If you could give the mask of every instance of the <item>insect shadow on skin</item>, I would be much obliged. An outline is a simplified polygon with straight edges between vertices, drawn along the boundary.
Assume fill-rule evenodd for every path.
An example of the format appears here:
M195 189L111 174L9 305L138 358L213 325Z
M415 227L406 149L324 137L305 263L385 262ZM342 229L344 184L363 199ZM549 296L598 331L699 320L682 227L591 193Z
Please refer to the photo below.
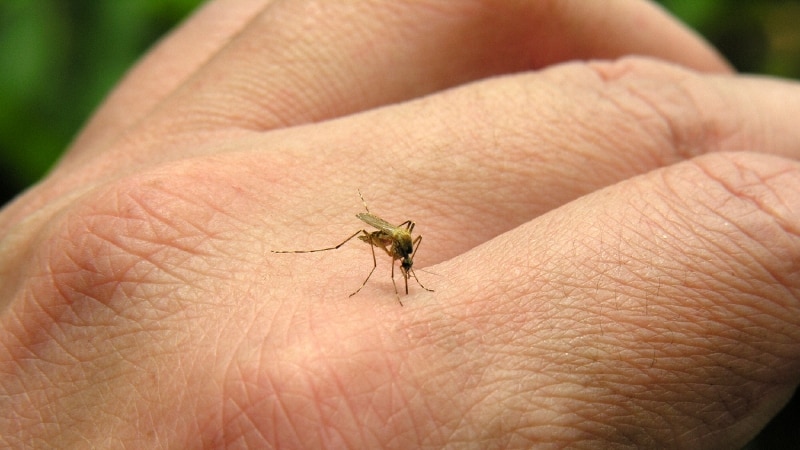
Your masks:
M404 279L406 296L408 293L408 280L410 275L426 291L433 292L433 290L426 287L419 281L413 269L413 259L422 239L421 234L413 240L411 234L415 226L414 221L408 220L396 226L371 213L359 189L358 193L367 213L358 213L355 217L378 230L369 232L363 229L357 231L336 246L311 250L296 250L280 251L272 250L273 253L310 253L334 250L338 249L355 237L370 245L373 259L373 267L359 288L348 296L351 297L357 294L367 283L377 266L377 260L375 254L375 247L382 249L392 258L392 271L391 276L397 300L403 306L395 281L395 262L400 260L400 269Z

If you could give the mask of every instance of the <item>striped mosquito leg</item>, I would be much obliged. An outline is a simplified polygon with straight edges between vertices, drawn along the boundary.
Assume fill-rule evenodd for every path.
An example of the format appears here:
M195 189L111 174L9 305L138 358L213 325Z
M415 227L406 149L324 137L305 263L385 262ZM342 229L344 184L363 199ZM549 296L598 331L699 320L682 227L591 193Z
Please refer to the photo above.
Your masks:
M360 230L371 240L366 241L371 244L370 247L372 252L373 260L373 267L366 278L358 289L348 296L351 297L355 295L365 286L367 282L370 278L374 271L377 266L376 258L375 254L374 245L372 245L371 237L369 233L364 230ZM355 236L351 236L348 240L353 238Z

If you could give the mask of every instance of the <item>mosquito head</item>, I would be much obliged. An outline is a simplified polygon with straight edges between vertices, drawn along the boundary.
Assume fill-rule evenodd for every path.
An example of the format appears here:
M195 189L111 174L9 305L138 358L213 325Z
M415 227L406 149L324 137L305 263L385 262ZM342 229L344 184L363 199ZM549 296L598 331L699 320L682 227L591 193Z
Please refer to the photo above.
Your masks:
M405 284L405 288L406 296L408 293L408 282L409 274L413 274L412 270L413 262L411 255L405 255L401 260L401 270L404 280Z
M413 265L413 258L414 254L413 243L409 235L406 234L399 237L396 241L395 248L395 252L401 261L401 268L406 275L411 269Z
M400 233L396 236L395 253L399 258L401 262L401 270L405 279L406 285L406 293L408 292L407 287L407 281L410 273L412 273L414 250L414 244L409 233Z
M405 255L401 260L401 268L403 272L407 274L412 268L413 264L413 261L410 255Z
M399 234L394 237L395 241L395 251L398 256L403 260L403 265L408 264L408 268L412 267L411 266L411 260L413 253L413 243L411 237L407 233L403 234Z

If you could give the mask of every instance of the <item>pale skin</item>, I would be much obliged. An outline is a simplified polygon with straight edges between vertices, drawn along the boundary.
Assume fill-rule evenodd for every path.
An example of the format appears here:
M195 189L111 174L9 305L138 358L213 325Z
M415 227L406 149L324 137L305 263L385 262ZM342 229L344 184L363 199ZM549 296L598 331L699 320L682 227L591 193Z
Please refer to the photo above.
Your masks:
M662 12L642 1L574 2L332 2L235 0L209 4L159 45L119 85L49 177L5 208L0 217L0 446L174 448L205 446L395 448L574 446L737 447L751 439L789 399L800 378L800 238L800 86L790 82L735 75L713 50ZM412 219L425 242L414 258L414 270L431 293L411 283L400 308L391 285L389 258L379 252L376 274L357 296L347 298L373 264L369 246L355 240L336 251L287 257L268 250L329 247L360 227L358 188L370 199L370 208L392 224Z

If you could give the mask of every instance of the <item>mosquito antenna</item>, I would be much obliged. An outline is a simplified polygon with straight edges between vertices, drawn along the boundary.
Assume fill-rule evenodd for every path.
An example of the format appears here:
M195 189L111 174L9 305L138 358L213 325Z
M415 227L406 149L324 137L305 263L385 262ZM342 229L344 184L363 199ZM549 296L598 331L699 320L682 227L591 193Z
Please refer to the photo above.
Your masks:
M360 190L361 189L357 190L357 191L367 212L371 214L368 207L366 202Z

